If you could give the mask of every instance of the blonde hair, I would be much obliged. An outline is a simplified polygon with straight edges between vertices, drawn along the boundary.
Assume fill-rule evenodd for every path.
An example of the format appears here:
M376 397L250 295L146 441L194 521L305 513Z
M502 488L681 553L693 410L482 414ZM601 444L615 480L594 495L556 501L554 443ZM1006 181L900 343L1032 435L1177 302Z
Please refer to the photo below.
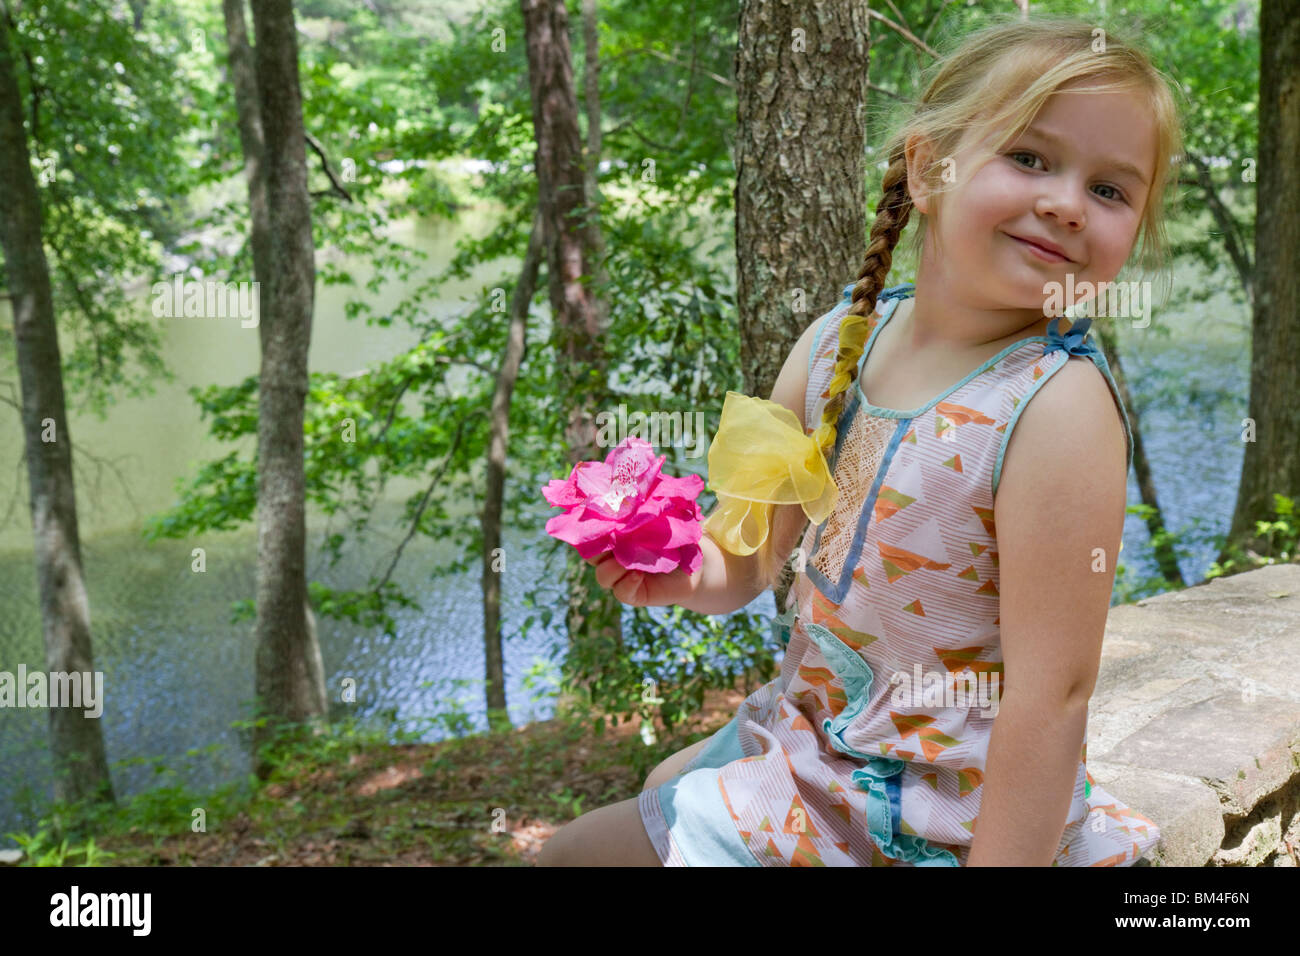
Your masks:
M964 142L984 143L992 136L991 156L1024 132L1051 96L1065 86L1083 80L1097 81L1079 92L1134 92L1145 97L1157 129L1156 165L1139 226L1140 261L1145 275L1154 273L1169 283L1165 209L1166 191L1177 184L1174 165L1181 161L1183 144L1179 105L1172 91L1178 89L1134 43L1079 19L1039 16L996 22L963 37L958 47L929 66L920 101L906 105L905 118L885 141L884 154L889 158L863 264L852 293L852 303L840 326L838 349L822 421L812 436L829 463L834 453L838 421L846 406L870 330L877 300L889 275L895 248L914 208L908 186L906 143L917 135L933 146L932 161L921 173L932 204L929 216L940 216L946 184L941 181L943 158L956 155ZM776 554L774 526L758 554L758 579L765 588L779 586L788 555ZM919 251L924 238L926 217L922 217L908 250ZM1167 284L1162 284L1161 301L1168 297Z

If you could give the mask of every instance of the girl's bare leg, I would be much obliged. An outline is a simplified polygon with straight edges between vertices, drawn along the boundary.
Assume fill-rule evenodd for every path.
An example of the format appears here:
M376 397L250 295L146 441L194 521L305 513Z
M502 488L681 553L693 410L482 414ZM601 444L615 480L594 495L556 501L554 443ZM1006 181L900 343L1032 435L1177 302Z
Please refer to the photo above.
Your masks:
M543 847L536 861L536 866L635 866L654 867L663 866L644 828L636 797L590 811L561 828Z
M536 862L536 866L663 866L645 830L636 797L585 813L556 832L541 850ZM671 780L710 742L711 738L706 738L671 755L654 768L645 780L643 791L657 787Z
M669 781L675 776L707 745L711 738L705 738L669 756L654 768L647 777L642 790L654 789Z

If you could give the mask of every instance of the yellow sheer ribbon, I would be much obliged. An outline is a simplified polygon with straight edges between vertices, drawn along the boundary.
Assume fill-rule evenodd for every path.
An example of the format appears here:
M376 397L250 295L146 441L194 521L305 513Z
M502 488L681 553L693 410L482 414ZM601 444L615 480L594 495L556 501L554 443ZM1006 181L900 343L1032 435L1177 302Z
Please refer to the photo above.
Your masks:
M769 536L773 505L799 503L810 520L819 526L830 515L839 492L818 442L829 434L825 425L811 435L805 434L796 415L778 403L730 391L726 395L718 431L708 452L709 487L717 493L719 507L704 521L704 527L723 549L744 557L757 551Z

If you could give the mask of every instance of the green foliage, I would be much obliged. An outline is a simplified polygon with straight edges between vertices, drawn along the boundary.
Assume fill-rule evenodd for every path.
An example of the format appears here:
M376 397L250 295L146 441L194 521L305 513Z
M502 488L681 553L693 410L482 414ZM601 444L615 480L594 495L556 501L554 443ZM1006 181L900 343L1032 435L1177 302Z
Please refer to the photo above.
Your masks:
M458 696L453 699L444 691L440 696L445 701L451 699L445 709L433 715L420 717L413 722L415 726L404 733L404 739L412 741L420 740L429 729L434 729L442 735L459 738L464 737L475 731L475 724L466 707L470 700L464 696ZM486 681L460 678L446 680L422 682L419 686L425 688L450 686L454 691L461 691L475 687L481 688Z
M101 866L116 855L100 850L95 844L94 837L89 837L85 843L70 843L66 837L59 839L52 834L51 828L43 827L34 834L12 833L5 834L17 842L25 855L19 866L54 867L75 866L82 867Z
M157 354L162 342L154 323L128 310L126 283L156 279L164 247L176 241L186 221L175 200L197 186L201 176L186 163L185 141L202 120L205 102L179 61L182 44L163 13L136 32L125 7L102 0L69 0L55 4L11 3L24 119L43 210L43 230L57 313L73 347L62 356L68 390L101 417L116 391L137 395L152 390L154 380L172 378Z
M1207 573L1207 578L1211 578L1243 572L1274 564L1294 562L1300 557L1300 516L1296 515L1294 499L1275 493L1273 497L1273 519L1257 521L1255 527L1255 547L1231 546L1228 550L1228 555L1223 562L1214 562Z
M587 605L587 627L569 645L565 657L562 689L568 715L602 734L611 717L623 721L660 719L669 732L701 710L708 689L730 689L743 677L761 684L773 677L776 667L770 622L765 616L743 611L724 618L698 614L679 607L623 609L621 633L617 641L610 641L608 621L601 621L593 606ZM584 564L584 578L595 573Z

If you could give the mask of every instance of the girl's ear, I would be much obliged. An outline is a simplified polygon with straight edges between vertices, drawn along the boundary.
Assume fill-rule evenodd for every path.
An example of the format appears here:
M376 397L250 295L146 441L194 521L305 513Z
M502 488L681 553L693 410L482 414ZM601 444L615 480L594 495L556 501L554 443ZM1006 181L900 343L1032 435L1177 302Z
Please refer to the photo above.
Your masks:
M922 174L933 164L933 147L929 140L917 133L908 137L905 148L908 180L908 189L914 207L922 214L929 214L929 194L926 181Z

